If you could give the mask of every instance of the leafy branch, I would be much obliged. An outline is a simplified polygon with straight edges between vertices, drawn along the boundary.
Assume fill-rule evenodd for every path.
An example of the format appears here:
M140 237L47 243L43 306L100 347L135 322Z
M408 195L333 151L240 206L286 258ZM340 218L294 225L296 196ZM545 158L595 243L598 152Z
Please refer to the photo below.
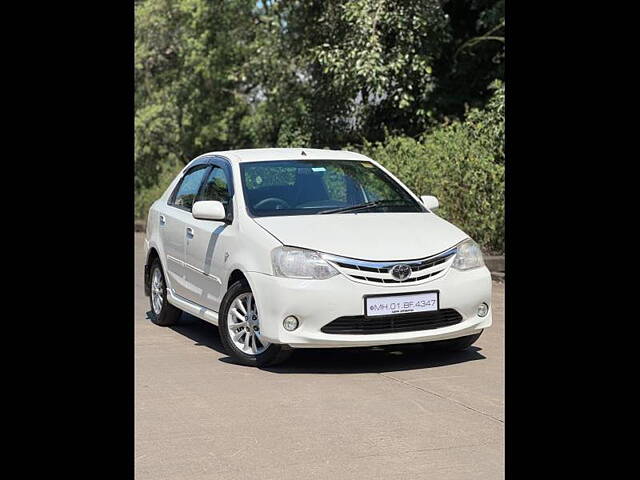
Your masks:
M496 36L492 34L505 26L505 20L503 19L498 25L494 27L482 36L474 37L468 40L461 45L456 51L454 55L454 60L456 60L459 53L463 50L467 48L472 48L476 45L482 42L487 41L498 41L504 43L505 41L504 36Z

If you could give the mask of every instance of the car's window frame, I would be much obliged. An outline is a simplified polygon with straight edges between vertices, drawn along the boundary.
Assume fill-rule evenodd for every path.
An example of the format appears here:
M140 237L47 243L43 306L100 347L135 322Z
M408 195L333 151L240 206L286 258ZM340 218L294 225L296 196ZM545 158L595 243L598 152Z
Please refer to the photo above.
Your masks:
M233 223L234 195L234 181L233 174L230 162L225 157L210 157L209 162L209 170L206 174L200 187L195 201L199 201L204 190L207 181L212 172L213 168L217 167L222 169L227 177L227 186L229 194L229 200L226 207L227 223Z
M231 164L228 159L220 156L214 156L210 157L204 157L196 159L191 167L183 173L167 201L167 205L192 214L192 209L188 209L175 204L175 199L185 177L197 169L207 169L200 184L194 200L194 204L200 197L207 180L214 166L222 168L227 176L228 180L229 198L227 217L227 222L232 223L233 219L233 202L235 190L234 185L234 178Z
M178 192L185 178L189 175L197 170L205 170L205 174L204 174L194 198L194 204L200 194L205 181L208 177L211 168L210 164L206 163L200 163L193 166L183 174L168 200L167 205L181 210L190 213L192 212L192 210L175 204L175 200Z
M204 187L214 168L218 168L222 169L225 174L227 178L227 184L229 195L229 201L231 201L233 197L234 192L233 183L233 177L230 165L226 162L216 159L209 164L210 170L207 174L203 182L196 198L196 202L197 201L201 200L201 196L204 192Z
M242 191L247 215L252 218L262 218L280 216L295 216L314 215L315 213L304 214L306 213L284 215L257 215L252 211L248 197L247 190L244 183L244 170L248 165L265 164L272 162L297 161L306 161L298 159L283 159L281 160L269 160L242 162L239 163L240 176L238 180ZM365 161L377 169L383 177L387 179L392 185L394 190L405 192L418 206L421 211L416 213L431 213L421 202L416 200L411 192L374 163L370 161ZM315 160L334 161L339 161L344 159L336 159L326 158L324 159L313 159ZM353 162L364 162L359 160Z

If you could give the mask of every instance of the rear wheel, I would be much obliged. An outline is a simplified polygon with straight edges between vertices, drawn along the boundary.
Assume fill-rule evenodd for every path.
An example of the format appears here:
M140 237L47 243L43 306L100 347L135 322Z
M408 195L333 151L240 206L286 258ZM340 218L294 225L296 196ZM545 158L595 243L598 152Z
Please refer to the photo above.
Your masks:
M261 366L274 365L284 361L291 355L291 349L285 346L270 343L261 336L260 329L260 318L253 293L247 283L240 281L231 286L222 300L219 319L219 329L222 342L228 354L241 364L252 366Z
M428 350L455 351L461 351L470 347L481 335L482 331L479 332L479 333L472 335L445 340L430 342L426 342L422 345Z
M160 261L156 258L152 265L150 275L150 291L151 319L153 323L162 326L170 326L175 324L179 318L182 312L177 308L169 303L167 299L166 282Z

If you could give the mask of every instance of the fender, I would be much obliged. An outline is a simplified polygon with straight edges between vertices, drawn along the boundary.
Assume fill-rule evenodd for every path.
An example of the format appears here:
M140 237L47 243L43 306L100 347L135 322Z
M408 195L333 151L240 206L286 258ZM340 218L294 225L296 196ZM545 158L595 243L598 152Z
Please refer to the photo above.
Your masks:
M149 260L152 249L156 250L164 273L167 271L165 256L165 252L157 238L157 229L152 228L155 223L154 212L151 207L147 221L147 227L145 237L145 258L144 277L145 295L150 297L150 267ZM165 275L165 280L168 291L172 289L170 281L169 275Z

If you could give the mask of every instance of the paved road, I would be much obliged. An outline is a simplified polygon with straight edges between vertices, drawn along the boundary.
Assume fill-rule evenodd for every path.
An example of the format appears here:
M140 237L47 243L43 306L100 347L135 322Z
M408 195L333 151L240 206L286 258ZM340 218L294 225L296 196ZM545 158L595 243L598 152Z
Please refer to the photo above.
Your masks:
M416 346L349 350L297 350L287 364L263 370L232 364L223 350L216 327L185 313L176 327L164 328L153 325L148 318L149 302L143 291L143 234L135 234L135 471L137 480L264 479L422 479L500 479L504 477L504 284L493 283L494 324L469 351L460 354L428 353Z

